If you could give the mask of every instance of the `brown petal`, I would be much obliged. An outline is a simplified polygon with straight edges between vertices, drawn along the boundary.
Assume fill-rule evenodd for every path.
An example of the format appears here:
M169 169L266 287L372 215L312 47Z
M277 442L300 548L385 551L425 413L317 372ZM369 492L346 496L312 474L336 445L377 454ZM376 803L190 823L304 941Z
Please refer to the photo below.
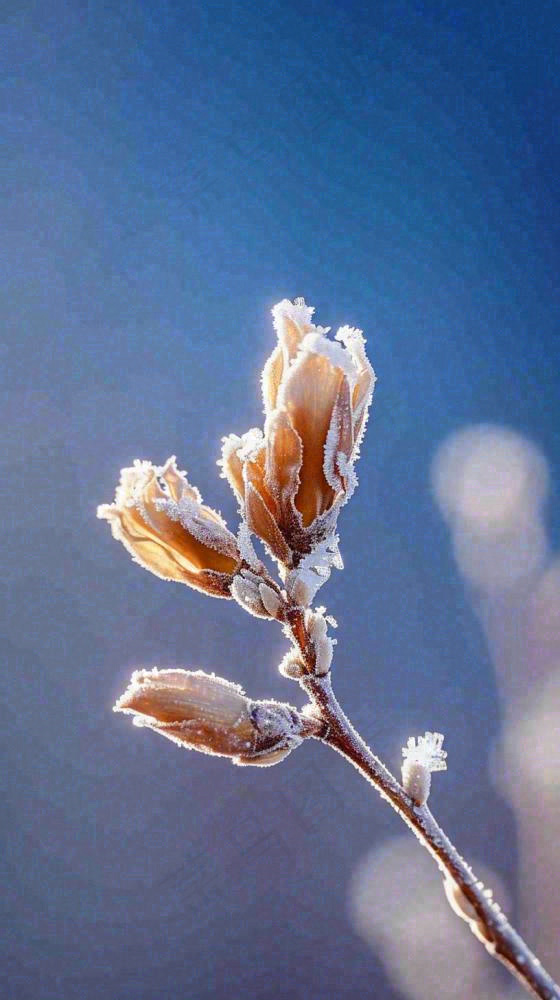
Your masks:
M249 481L246 485L245 502L245 515L248 527L252 532L264 541L275 558L285 564L289 564L291 559L291 552L281 533L276 520L262 498L260 494Z
M288 414L283 410L276 410L267 421L265 429L265 436L267 444L265 467L265 483L270 493L280 506L295 498L299 485L299 473L302 463L302 442L291 424Z
M188 483L185 472L180 472L177 468L175 456L171 456L161 469L153 470L157 475L158 479L163 480L167 487L170 496L173 500L178 501L184 498L192 500L201 503L201 497L197 488Z
M269 413L275 408L277 397L285 366L284 359L284 352L282 347L279 343L267 360L262 373L262 390L265 414Z
M330 358L323 354L309 351L300 357L291 367L283 386L279 401L281 406L286 409L292 425L302 442L303 456L300 474L300 486L294 503L302 516L304 526L308 526L321 514L330 508L334 500L335 492L326 480L323 468L325 446L333 410L344 376L342 369L334 366Z
M340 468L340 458L341 452L347 462L351 458L353 447L353 439L352 416L350 398L350 387L346 375L342 380L333 409L332 415L325 447L323 468L327 482L337 492L346 489L346 479Z
M273 320L279 343L284 349L284 355L287 365L296 357L303 339L314 327L312 320L314 309L306 305L304 299L298 298L293 303L289 300L284 300L276 305L272 310Z
M367 419L368 411L371 400L375 378L373 375L373 370L369 371L366 370L360 374L354 388L352 399L353 421L353 429L355 445L357 446L361 440Z

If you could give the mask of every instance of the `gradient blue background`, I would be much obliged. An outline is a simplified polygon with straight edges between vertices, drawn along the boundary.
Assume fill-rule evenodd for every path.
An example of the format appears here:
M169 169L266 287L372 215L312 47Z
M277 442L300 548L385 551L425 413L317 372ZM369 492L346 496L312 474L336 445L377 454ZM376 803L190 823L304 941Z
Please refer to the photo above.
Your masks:
M269 310L280 298L304 295L322 324L363 326L380 382L359 468L360 488L340 523L346 571L334 574L321 596L339 622L335 685L346 709L391 767L397 767L403 739L426 728L445 731L452 769L437 781L433 808L466 854L486 860L514 891L516 854L513 816L490 782L487 760L500 719L494 679L484 640L453 563L448 536L430 493L429 468L435 449L448 433L468 422L502 422L534 439L553 466L552 538L558 540L560 228L559 161L558 3L497 3L215 3L11 3L2 28L2 132L9 170L2 205L1 410L3 564L1 608L3 789L2 996L24 1000L146 1000L153 997L350 998L364 993L397 999L378 960L352 931L346 915L347 886L354 865L368 848L399 830L399 822L339 757L308 743L279 767L259 771L180 751L109 711L134 666L199 666L241 682L251 696L302 699L274 670L286 647L279 630L243 615L239 608L158 580L134 565L95 515L96 503L112 500L118 470L138 456L160 462L173 452L207 499L235 525L235 504L215 466L221 435L260 423L259 372L274 343Z

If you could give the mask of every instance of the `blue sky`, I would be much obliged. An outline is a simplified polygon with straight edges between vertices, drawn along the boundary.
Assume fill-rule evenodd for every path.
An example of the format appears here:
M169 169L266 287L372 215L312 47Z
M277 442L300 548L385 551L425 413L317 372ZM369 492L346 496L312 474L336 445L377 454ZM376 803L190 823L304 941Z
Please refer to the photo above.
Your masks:
M280 299L304 295L320 324L362 326L379 380L359 470L360 489L340 520L346 570L325 587L324 600L340 621L337 687L348 709L395 768L403 737L426 728L447 732L463 781L450 774L437 806L456 834L471 817L462 843L515 882L515 833L511 814L487 777L487 760L500 712L488 652L451 554L447 532L432 498L428 469L442 439L467 423L506 424L535 442L551 464L552 492L548 524L552 542L558 541L560 214L557 184L559 110L557 4L344 3L32 3L14 6L3 21L2 131L7 149L7 197L2 201L4 295L0 341L3 390L5 571L2 608L3 661L12 679L5 691L8 896L3 899L5 965L18 998L152 997L176 995L176 982L190 983L185 996L215 997L218 981L259 998L278 996L268 984L288 974L293 997L320 996L327 973L313 961L323 918L336 932L328 972L340 982L340 999L376 981L381 995L394 998L378 959L355 937L344 917L344 891L359 853L394 830L379 803L322 746L307 747L265 777L185 754L135 731L109 711L134 666L197 666L239 680L253 696L298 697L273 670L285 646L266 624L242 620L240 610L154 579L131 563L94 516L97 503L111 500L119 469L139 456L161 462L174 452L207 499L234 524L236 507L216 469L221 435L260 423L259 373L274 341L269 309ZM509 848L490 835L505 829Z

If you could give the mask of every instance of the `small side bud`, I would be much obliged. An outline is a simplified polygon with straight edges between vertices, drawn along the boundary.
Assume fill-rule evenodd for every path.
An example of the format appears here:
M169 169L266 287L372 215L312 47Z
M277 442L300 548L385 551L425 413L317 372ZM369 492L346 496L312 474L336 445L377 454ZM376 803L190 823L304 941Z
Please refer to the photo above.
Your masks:
M279 593L271 586L263 581L258 575L247 569L243 569L234 577L231 587L231 593L235 600L247 611L257 617L268 619L282 618L283 601Z
M315 641L315 652L316 656L315 669L315 676L324 676L330 671L333 655L334 641L328 637Z
M442 749L444 736L438 733L426 732L424 736L417 739L410 737L402 751L404 762L402 766L402 780L404 791L420 806L425 805L429 796L431 784L431 773L436 771L445 770L447 753Z
M331 666L335 641L327 636L328 625L327 620L323 613L323 609L317 609L315 612L308 609L305 614L305 622L307 631L310 638L313 642L315 653L315 667L314 674L317 676L325 676L329 671Z
M305 675L305 666L300 654L296 648L292 648L284 656L279 665L279 672L284 676L291 679L297 680Z
M443 880L445 894L448 902L455 914L468 923L471 930L481 942L487 945L492 943L492 939L486 927L479 917L474 907L467 898L459 885L446 873Z
M288 594L297 605L304 608L308 608L314 599L321 586L328 581L332 567L342 569L343 565L338 546L338 536L333 533L326 539L315 545L311 552L306 555L301 559L297 568L288 573L286 580L286 587Z
M290 705L271 701L253 701L247 698L240 686L201 671L156 670L139 670L133 674L128 688L114 706L114 710L132 714L136 725L149 728L160 733L179 745L214 755L229 757L235 764L272 765L282 759L302 741L305 725L297 710Z
M284 601L279 593L272 587L263 581L259 583L259 593L264 606L272 618L281 620L283 616Z

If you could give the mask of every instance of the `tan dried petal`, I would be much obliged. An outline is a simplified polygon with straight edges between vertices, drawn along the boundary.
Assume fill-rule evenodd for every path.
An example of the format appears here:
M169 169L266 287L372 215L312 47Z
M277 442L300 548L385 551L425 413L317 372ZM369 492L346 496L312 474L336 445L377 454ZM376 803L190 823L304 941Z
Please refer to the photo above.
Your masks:
M265 414L274 410L285 366L284 357L284 352L282 347L279 343L267 360L263 369L262 378L262 390Z
M261 495L251 483L247 483L245 498L245 516L249 529L265 542L274 557L283 563L288 564L291 558L291 552L279 528L275 518L265 503Z
M288 370L290 364L296 357L303 338L315 327L312 322L313 308L306 306L304 299L296 299L293 303L286 299L276 305L272 310L274 327L278 337L278 344L265 364L262 376L262 389L265 414L269 414L276 408L278 394L282 381Z
M351 459L353 448L353 433L350 388L347 377L343 377L333 409L325 448L323 468L327 482L338 493L345 490L347 486L346 477L340 467L341 454L346 463Z
M304 299L296 299L293 303L286 299L274 306L272 310L274 328L277 334L279 344L284 350L284 355L286 362L286 366L295 358L301 345L303 339L314 327L312 320L314 309L306 305Z
M280 404L288 414L292 425L302 443L303 453L299 488L295 498L295 506L301 513L304 526L308 526L320 515L331 507L335 497L335 492L326 479L323 467L325 447L333 410L344 376L342 369L334 366L327 356L317 353L307 352L292 365L282 388Z
M301 440L291 424L288 414L285 410L275 410L266 422L265 435L267 444L264 467L264 482L270 495L275 498L279 505L295 496L299 486L299 473L301 468L303 455Z

